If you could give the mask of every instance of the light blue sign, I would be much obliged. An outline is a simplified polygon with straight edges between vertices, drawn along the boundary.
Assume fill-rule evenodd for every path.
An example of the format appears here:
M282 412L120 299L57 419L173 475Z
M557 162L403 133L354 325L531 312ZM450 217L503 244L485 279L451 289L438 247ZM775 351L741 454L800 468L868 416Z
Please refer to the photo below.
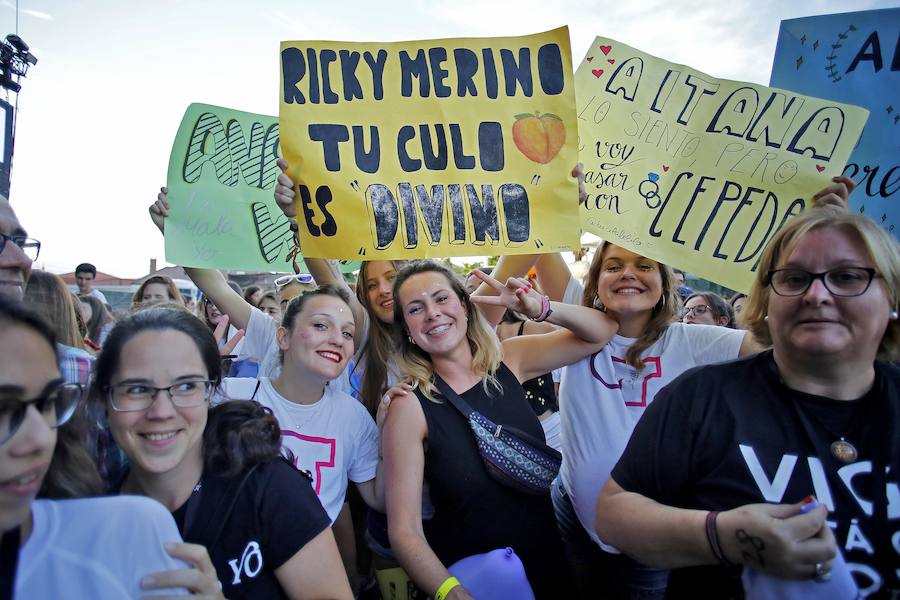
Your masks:
M900 231L900 8L885 9L792 19L781 22L770 85L804 94L857 105L869 109L870 116L859 142L844 171L860 184L851 197L852 208L866 214L897 236Z

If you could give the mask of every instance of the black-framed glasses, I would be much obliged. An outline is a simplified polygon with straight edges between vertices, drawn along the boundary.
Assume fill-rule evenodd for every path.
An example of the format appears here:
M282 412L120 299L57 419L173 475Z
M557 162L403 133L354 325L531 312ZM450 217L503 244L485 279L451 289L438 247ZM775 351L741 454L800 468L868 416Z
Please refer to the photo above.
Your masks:
M682 317L686 317L693 312L695 316L699 316L704 315L711 311L711 306L701 304L690 307L685 307L682 311Z
M7 241L10 241L21 249L24 254L32 261L36 261L39 255L41 244L38 240L22 235L8 235L0 233L0 254L4 251Z
M50 427L55 428L64 424L71 418L84 395L82 385L75 383L62 383L56 381L50 383L38 397L28 400L22 400L8 399L0 402L0 444L5 443L13 437L24 422L29 405L34 405Z
M142 382L125 382L113 385L107 387L108 398L113 409L118 412L132 412L145 411L152 406L160 392L165 392L172 403L175 407L186 408L201 406L208 401L214 385L214 381L206 380L184 380L165 387L156 387Z
M824 272L814 273L799 269L789 268L777 269L769 271L767 277L770 285L775 293L781 296L798 296L806 293L814 280L821 279L825 287L833 296L844 297L852 297L864 294L870 286L873 279L877 276L875 268L861 267L838 267Z

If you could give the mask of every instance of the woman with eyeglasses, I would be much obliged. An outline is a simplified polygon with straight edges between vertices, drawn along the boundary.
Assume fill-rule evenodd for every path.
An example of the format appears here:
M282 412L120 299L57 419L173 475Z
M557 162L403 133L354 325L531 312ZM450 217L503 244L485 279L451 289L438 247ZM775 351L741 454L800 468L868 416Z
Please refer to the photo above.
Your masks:
M676 321L679 315L676 279L670 267L605 241L596 250L583 286L572 277L560 254L541 255L535 264L539 283L550 298L602 310L620 324L617 335L597 353L564 368L560 389L563 464L552 493L556 515L581 598L594 598L598 589L611 598L628 598L635 594L648 598L664 598L666 591L667 572L635 561L597 533L597 526L607 517L596 509L598 496L640 418L662 387L693 367L756 353L759 347L747 332L707 325L687 325ZM855 183L841 176L812 199L815 204L844 204Z
M141 587L142 578L153 572L185 568L175 557L183 553L181 538L170 515L157 503L144 498L98 498L61 500L35 499L39 494L42 498L72 498L99 493L101 483L90 458L82 447L80 432L66 432L84 394L79 383L64 383L57 367L56 342L50 327L33 312L0 295L0 347L7 349L0 364L0 571L0 598L50 598L101 599L136 598L153 593ZM163 544L175 544L170 557Z
M704 598L730 598L742 593L741 570L746 594L761 597L754 587L761 581L748 570L781 579L808 581L804 597L836 597L827 582L837 552L864 597L895 597L898 592L900 517L897 492L900 481L900 369L894 364L900 357L900 323L896 314L900 295L900 246L890 234L863 216L830 209L812 210L792 220L773 238L763 256L744 313L750 332L773 349L743 360L704 367L683 375L662 390L639 422L624 453L603 490L597 507L599 536L646 563L673 569L669 589L675 595L704 590ZM804 510L808 495L816 496L818 508Z
M351 598L350 592L328 521L307 478L282 457L278 423L269 411L254 402L234 401L209 409L209 397L222 378L218 344L203 323L184 311L161 308L145 310L116 325L98 359L93 399L106 407L112 435L129 459L130 467L120 486L121 493L150 496L171 511L185 540L191 543L196 570L153 574L154 585L169 585L191 579L216 583L218 598Z
M710 292L697 292L692 294L685 300L682 312L682 321L687 324L703 324L734 328L734 316L730 305L717 294Z

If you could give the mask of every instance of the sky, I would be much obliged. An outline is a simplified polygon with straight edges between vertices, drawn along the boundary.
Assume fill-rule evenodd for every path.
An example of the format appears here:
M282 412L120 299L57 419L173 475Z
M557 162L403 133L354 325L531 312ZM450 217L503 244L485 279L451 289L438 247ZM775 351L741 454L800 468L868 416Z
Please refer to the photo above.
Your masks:
M434 38L526 35L569 25L573 60L580 61L596 34L612 38L659 57L720 77L767 84L781 19L898 6L898 0L665 0L591 1L521 0L517 2L480 0L425 1L185 0L19 0L18 32L40 61L21 82L10 200L26 230L43 244L36 267L59 273L72 271L79 262L93 262L100 270L123 278L146 275L152 257L164 266L163 238L149 220L147 209L165 180L170 150L186 106L195 101L277 116L279 84L278 42L285 40L397 41ZM0 35L16 32L16 0L0 0Z

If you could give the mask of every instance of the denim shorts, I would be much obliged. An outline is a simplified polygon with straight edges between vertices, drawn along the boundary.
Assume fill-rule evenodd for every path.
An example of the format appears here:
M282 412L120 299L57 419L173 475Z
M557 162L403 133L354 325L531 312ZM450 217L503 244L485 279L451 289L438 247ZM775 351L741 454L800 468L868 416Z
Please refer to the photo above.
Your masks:
M578 518L571 500L558 476L552 486L551 495L559 531L568 560L575 570L591 573L592 581L591 588L609 591L615 590L614 597L636 599L661 599L665 597L669 572L649 567L634 560L625 555L606 552L590 538Z

